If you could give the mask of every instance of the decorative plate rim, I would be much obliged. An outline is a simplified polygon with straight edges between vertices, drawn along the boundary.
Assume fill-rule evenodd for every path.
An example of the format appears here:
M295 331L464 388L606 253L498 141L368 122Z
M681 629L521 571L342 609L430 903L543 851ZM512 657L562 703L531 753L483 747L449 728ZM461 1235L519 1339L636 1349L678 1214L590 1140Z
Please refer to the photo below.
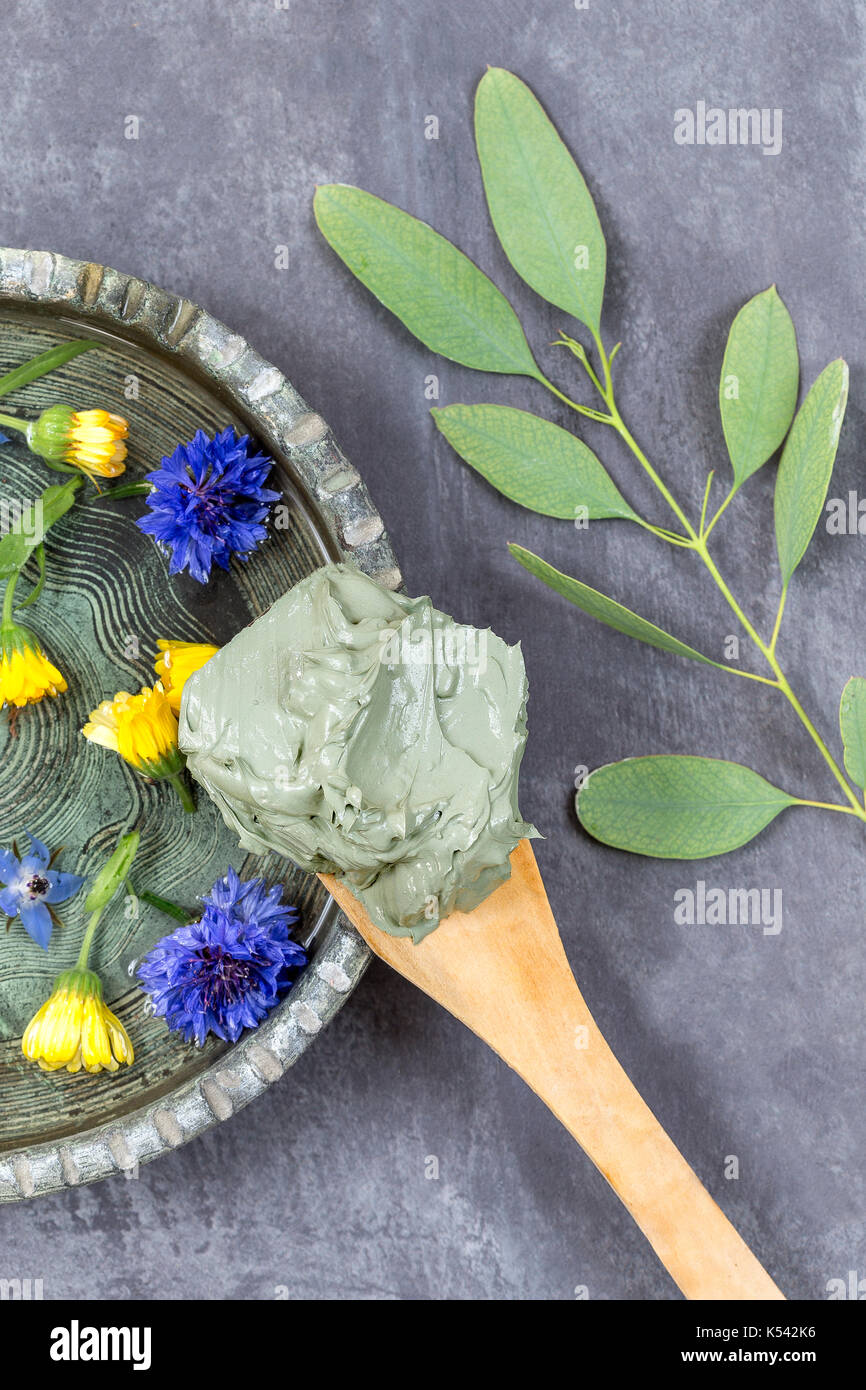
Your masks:
M88 320L116 329L162 353L177 356L231 396L249 418L258 437L287 460L329 532L337 558L353 558L360 568L388 588L398 588L403 581L382 521L357 470L345 459L324 419L308 406L284 375L237 334L195 304L139 278L53 252L0 248L0 305L68 310L78 323ZM359 981L371 959L370 949L343 915L334 909L323 925L315 956L287 997L254 1031L246 1034L202 1074L130 1114L71 1136L0 1152L0 1202L15 1201L93 1182L117 1173L131 1175L141 1165L190 1140L239 1111L288 1070L340 1008Z

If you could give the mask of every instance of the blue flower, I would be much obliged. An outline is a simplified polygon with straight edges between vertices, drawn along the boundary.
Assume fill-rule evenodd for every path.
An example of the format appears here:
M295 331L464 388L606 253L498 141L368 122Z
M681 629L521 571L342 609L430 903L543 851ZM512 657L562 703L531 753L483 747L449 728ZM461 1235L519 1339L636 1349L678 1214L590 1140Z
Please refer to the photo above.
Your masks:
M297 969L307 963L306 951L288 936L298 916L296 909L282 904L280 886L268 889L260 877L243 883L231 867L226 877L218 881L204 899L201 919L160 939L140 964L137 975L152 998L156 1015L166 1018L169 1028L181 1031L186 1039L201 1045L209 1031L227 1041L236 1041L245 1027L255 1028L293 983Z
M145 498L151 514L137 520L138 527L171 552L170 575L187 569L201 583L207 582L214 561L226 571L233 552L245 560L265 537L269 504L279 499L280 493L263 487L274 461L266 455L254 452L249 436L238 437L230 427L210 440L201 429L190 443L180 445L171 456L162 458L162 467L146 476L154 490Z
M59 872L50 868L59 850L52 855L44 844L28 832L30 843L30 852L22 857L14 843L12 851L0 849L0 908L6 915L8 928L15 917L19 917L24 927L37 944L47 950L54 923L58 922L52 906L68 899L78 892L84 880L76 875Z

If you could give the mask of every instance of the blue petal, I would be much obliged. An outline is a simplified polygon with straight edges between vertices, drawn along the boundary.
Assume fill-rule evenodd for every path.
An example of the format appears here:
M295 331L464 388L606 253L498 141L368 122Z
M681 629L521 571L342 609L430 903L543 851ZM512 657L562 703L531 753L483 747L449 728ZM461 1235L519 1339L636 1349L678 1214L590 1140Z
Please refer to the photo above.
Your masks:
M47 847L28 830L30 842L30 849L29 856L36 860L37 864L40 868L46 868L50 858L50 853Z
M20 899L19 895L12 889L7 887L0 890L0 909L8 915L13 917L17 915Z
M48 909L42 902L21 903L19 914L23 925L34 941L44 949L47 949L52 931L52 920Z
M71 897L78 892L84 881L83 877L67 873L52 873L50 876L53 881L48 891L43 897L43 901L47 903L60 903Z
M0 882L7 883L17 874L19 867L19 861L12 851L0 848Z

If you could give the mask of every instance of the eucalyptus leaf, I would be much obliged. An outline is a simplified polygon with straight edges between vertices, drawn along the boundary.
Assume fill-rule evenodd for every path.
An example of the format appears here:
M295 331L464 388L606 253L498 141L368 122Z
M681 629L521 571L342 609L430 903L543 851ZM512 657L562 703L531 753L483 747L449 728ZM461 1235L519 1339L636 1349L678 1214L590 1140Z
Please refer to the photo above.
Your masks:
M529 412L504 406L456 404L431 410L437 426L457 453L506 497L535 512L554 517L575 520L581 507L587 519L619 518L638 519L595 455L579 438L564 429Z
M20 571L34 550L42 543L49 528L67 512L75 500L75 494L81 484L81 477L76 477L63 484L49 486L41 495L36 504L26 504L16 526L0 540L0 579L5 579Z
M588 615L622 633L659 649L696 660L726 670L723 665L710 659L622 605L583 583L557 570L534 554L515 544L510 544L508 548L521 565Z
M457 248L427 224L367 192L349 185L333 184L317 187L314 203L316 221L326 240L361 282L429 349L473 369L538 377L539 373L518 318L508 301L484 273Z
M781 444L793 420L799 381L799 367L795 329L789 313L775 288L772 286L748 301L738 312L731 327L724 356L719 389L719 402L724 434L737 488L762 466Z
M656 858L697 859L731 852L754 838L784 809L798 802L749 768L736 763L695 756L659 755L627 759L590 772L577 794L577 814L584 829L596 839L620 849Z
M475 114L476 141L490 215L500 241L514 269L536 293L582 322L594 333L598 334L606 271L606 246L595 206L578 167L533 93L515 74L500 68L488 68L476 93Z
M866 790L866 678L852 677L845 685L841 697L839 718L844 751L844 763L849 776L856 786Z
M784 448L779 466L774 499L776 540L783 582L785 588L806 551L823 510L837 449L848 393L848 368L843 359L837 359L829 364L817 378L798 411Z

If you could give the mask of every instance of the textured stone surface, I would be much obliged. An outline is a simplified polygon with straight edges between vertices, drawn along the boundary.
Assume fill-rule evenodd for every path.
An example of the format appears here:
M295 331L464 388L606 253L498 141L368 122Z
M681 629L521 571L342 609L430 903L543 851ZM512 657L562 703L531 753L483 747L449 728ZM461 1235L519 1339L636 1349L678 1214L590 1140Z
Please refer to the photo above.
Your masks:
M587 533L518 511L468 472L431 427L424 377L438 374L442 402L486 399L549 410L542 388L436 362L354 283L317 234L309 206L316 181L354 181L425 216L480 261L521 309L544 366L568 387L568 362L546 348L564 318L519 286L486 223L470 132L472 91L487 62L513 67L554 113L597 198L611 256L605 334L624 343L618 366L622 406L667 477L696 508L708 467L725 467L714 399L725 331L740 302L775 279L795 318L806 380L841 351L852 365L851 398L833 493L861 487L864 446L862 19L853 3L825 9L799 1L670 7L655 0L482 4L275 5L270 1L43 6L7 4L2 241L114 265L188 297L242 333L325 417L382 511L411 591L429 591L437 605L524 643L533 693L522 810L547 834L538 855L578 980L619 1057L680 1146L789 1296L825 1298L827 1280L866 1270L863 1212L863 834L847 818L792 812L739 854L693 867L626 858L583 839L570 812L572 768L639 752L696 751L741 759L792 790L831 800L835 789L808 740L773 693L637 646L584 620L511 563L504 542L515 538L717 655L733 623L689 560L618 524L593 523ZM524 1086L455 1021L375 964L348 1005L289 1075L244 1113L131 1177L0 1210L0 1276L44 1278L45 1295L184 1297L543 1298L676 1297L673 1286L604 1182ZM795 582L781 648L795 686L830 736L843 679L866 662L859 612L864 540L820 533ZM718 556L764 629L772 622L776 582L770 530L772 476L757 476L719 531ZM783 151L675 146L673 111L698 102L783 108ZM673 893L701 879L721 886L782 888L783 931L675 926ZM587 430L631 500L667 520L614 441ZM739 1156L739 1180L724 1180L725 1156ZM124 139L126 116L140 116L139 140ZM439 116L439 141L423 138L428 114ZM274 269L276 246L288 246L288 270Z

